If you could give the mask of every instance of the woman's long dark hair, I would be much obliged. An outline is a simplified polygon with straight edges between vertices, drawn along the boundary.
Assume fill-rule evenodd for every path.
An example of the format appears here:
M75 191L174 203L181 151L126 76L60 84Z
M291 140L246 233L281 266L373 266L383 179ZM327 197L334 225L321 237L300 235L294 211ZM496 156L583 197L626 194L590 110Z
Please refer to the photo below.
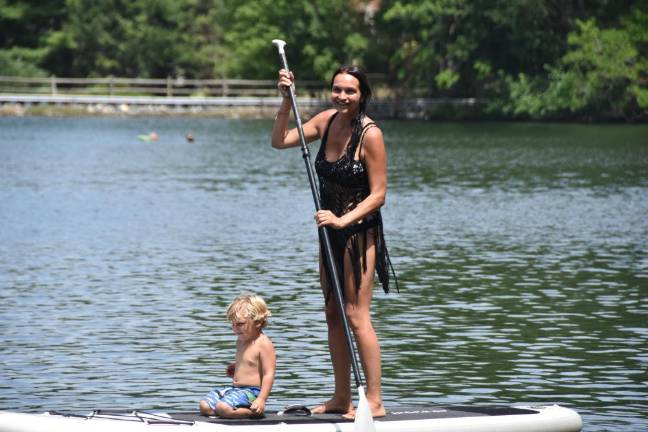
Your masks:
M360 93L361 93L358 112L353 120L354 129L351 139L351 143L355 144L360 138L363 128L362 124L366 113L366 109L372 95L372 91L367 77L364 71L359 66L353 65L343 65L334 72L331 79L331 89L332 87L336 76L341 73L348 74L354 77L358 80L360 87Z

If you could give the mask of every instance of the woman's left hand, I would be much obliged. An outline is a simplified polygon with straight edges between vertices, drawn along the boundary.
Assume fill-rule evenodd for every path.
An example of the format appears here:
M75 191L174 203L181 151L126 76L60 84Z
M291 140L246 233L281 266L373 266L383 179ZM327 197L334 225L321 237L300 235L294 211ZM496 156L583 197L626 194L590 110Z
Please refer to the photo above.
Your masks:
M337 217L335 214L328 210L320 210L315 213L314 219L318 227L330 226L335 229L340 229L345 227L345 226L341 218Z

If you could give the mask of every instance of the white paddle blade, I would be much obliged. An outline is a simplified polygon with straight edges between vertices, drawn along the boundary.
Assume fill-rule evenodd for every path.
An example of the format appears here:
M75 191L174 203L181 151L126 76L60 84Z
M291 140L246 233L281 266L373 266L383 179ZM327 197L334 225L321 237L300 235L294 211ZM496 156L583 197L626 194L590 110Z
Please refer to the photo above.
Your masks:
M359 400L356 412L354 424L354 432L376 432L375 426L373 422L373 418L368 402L366 398L365 393L363 386L358 387Z

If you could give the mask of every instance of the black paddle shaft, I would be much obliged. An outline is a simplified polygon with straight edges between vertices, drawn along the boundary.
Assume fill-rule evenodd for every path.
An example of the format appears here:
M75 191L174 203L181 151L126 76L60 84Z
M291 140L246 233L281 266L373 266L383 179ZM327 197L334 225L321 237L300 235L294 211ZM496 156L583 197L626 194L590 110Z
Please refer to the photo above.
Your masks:
M328 227L320 227L319 231L323 240L329 283L333 284L334 294L343 326L347 344L348 354L351 360L352 367L357 388L363 386L347 316L346 315L341 285L338 276L338 271L336 262L333 254ZM300 140L302 153L315 205L317 211L321 210L321 205L318 190L311 163L309 151L306 142L301 121L298 110L296 98L293 86L290 86L289 91L291 104ZM285 42L277 40L272 40L278 49L283 68L287 71L289 71L284 49Z

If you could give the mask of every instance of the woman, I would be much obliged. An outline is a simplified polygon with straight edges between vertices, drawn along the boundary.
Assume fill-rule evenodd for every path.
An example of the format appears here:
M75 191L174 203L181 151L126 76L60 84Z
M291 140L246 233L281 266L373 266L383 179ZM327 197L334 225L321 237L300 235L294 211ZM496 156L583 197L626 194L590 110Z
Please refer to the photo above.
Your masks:
M316 115L302 126L307 143L321 138L321 145L315 161L315 168L318 176L322 210L316 212L314 218L318 227L330 227L331 241L345 300L345 310L356 341L367 384L367 401L374 417L386 415L381 395L381 370L380 347L371 322L370 309L375 271L387 293L389 289L389 259L385 245L380 208L384 204L387 187L387 160L382 132L365 113L371 90L365 74L357 66L343 66L334 73L331 82L331 100L334 107ZM325 307L328 330L328 340L335 377L335 393L330 400L312 409L313 413L341 413L352 419L355 414L352 402L350 375L351 362L347 350L343 325L334 300L329 302L332 290L324 262L324 254L320 252L320 280L325 299ZM300 146L298 129L287 130L291 109L289 88L295 81L291 73L283 69L279 71L278 87L283 97L272 131L272 147L280 149Z

